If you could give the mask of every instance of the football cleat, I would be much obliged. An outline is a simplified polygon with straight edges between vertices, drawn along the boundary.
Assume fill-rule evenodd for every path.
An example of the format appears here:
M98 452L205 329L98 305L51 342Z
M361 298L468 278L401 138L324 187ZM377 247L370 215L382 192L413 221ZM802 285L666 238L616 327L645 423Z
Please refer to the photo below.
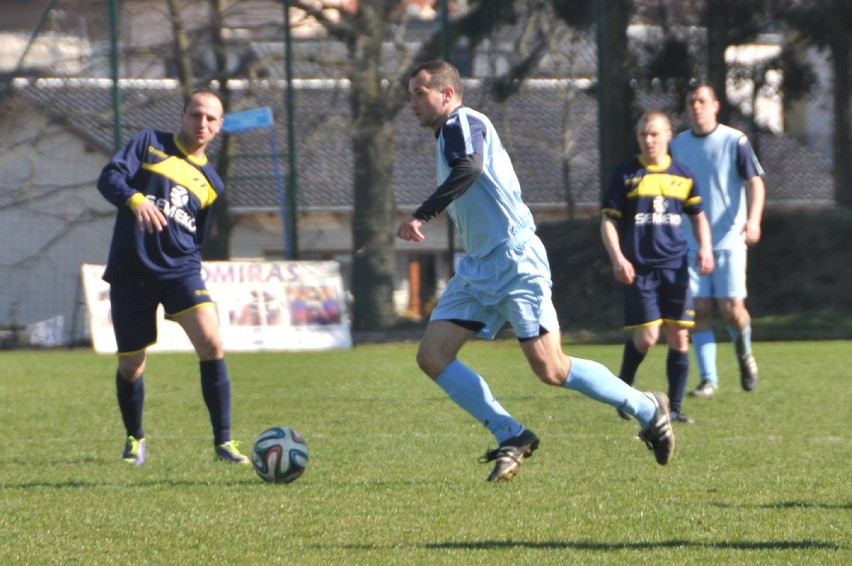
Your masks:
M238 448L238 442L231 440L215 446L215 452L217 459L229 462L244 464L249 464L250 462L249 458L241 453Z
M524 460L530 457L539 446L539 438L530 430L524 429L520 434L505 441L498 448L487 451L480 460L481 464L496 460L495 466L487 479L491 482L506 482L515 476Z
M131 464L140 465L144 463L145 459L145 438L137 439L133 436L128 436L125 445L122 458L126 462Z
M742 388L746 391L751 391L757 386L758 376L758 368L753 354L750 352L739 357L740 374L741 384Z
M708 380L702 380L699 384L697 388L693 390L688 392L688 396L694 397L711 398L715 396L717 387Z
M658 464L665 465L671 460L675 447L675 438L670 419L667 396L662 392L645 393L656 406L656 411L649 425L639 432L639 438L644 441L649 449L653 451Z

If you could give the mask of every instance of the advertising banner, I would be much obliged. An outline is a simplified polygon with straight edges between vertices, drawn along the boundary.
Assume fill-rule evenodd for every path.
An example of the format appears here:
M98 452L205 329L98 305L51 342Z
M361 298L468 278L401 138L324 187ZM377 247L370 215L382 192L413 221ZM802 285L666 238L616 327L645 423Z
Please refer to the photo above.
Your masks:
M345 292L338 262L329 261L282 261L276 262L228 261L224 262L202 262L202 275L219 312L221 332L226 352L255 351L315 350L353 347ZM102 280L104 265L82 264L81 271L93 348L100 353L115 353L116 348L110 313L109 284ZM170 352L193 351L191 344L178 323L165 320L162 306L158 313L158 342L149 348L150 352Z

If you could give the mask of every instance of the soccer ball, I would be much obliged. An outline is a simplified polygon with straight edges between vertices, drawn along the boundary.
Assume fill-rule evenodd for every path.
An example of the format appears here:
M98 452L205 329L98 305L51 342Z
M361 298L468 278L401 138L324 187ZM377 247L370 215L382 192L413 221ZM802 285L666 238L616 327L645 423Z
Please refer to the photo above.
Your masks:
M299 478L307 467L309 456L307 444L303 437L296 431L288 427L281 426L267 429L256 438L251 451L251 461L256 472L263 480L273 483L289 483Z

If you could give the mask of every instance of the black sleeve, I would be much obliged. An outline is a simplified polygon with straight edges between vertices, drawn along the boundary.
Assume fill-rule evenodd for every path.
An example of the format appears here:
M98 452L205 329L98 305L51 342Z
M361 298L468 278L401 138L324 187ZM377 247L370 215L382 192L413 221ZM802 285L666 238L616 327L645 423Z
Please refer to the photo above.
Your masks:
M464 194L482 172L483 168L483 158L479 153L459 158L451 164L452 168L447 178L418 208L413 215L417 219L425 222L436 216L446 208L450 203Z

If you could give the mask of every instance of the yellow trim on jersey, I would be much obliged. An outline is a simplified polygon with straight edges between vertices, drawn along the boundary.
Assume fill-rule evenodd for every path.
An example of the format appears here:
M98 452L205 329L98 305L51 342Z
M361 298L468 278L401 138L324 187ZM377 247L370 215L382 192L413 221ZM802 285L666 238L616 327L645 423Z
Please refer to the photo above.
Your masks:
M663 163L658 165L652 164L641 154L637 156L641 165L646 168L649 172L656 173L665 172L671 166L672 160L671 156L667 153L663 158Z
M142 168L167 178L193 193L201 203L202 209L210 206L219 197L205 176L195 167L184 159L174 156L170 156L164 160L157 163L143 163Z
M147 197L144 194L136 192L128 200L128 206L134 213L138 207L143 203L147 201Z
M619 219L622 217L622 213L620 210L612 208L603 208L601 212L604 215Z
M208 159L206 153L199 158L192 155L190 153L180 142L179 135L177 134L173 134L173 140L178 149L186 155L188 159L199 166L203 166L207 164Z
M681 176L662 173L650 173L650 172L639 178L634 178L627 181L637 186L626 194L627 198L650 197L662 196L683 201L687 199L692 188L692 180Z

